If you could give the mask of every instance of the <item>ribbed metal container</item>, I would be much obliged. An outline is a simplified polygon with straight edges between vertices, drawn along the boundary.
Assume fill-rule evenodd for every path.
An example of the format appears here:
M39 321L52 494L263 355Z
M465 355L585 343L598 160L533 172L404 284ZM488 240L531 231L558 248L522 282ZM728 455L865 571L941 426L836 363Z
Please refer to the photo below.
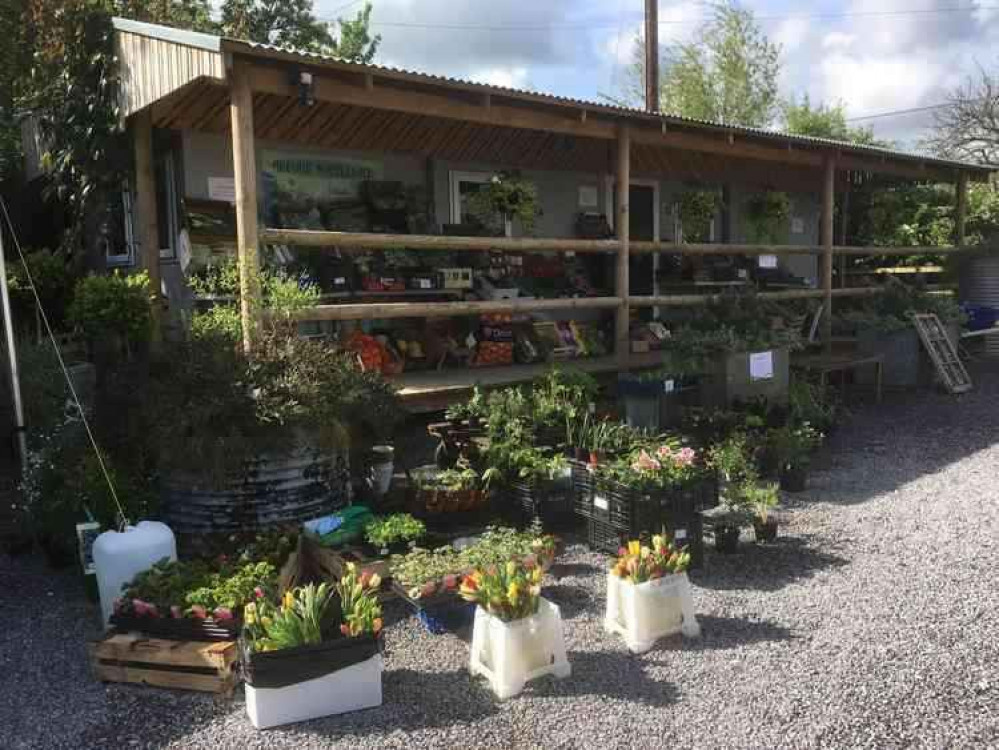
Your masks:
M314 518L345 506L350 501L350 472L346 454L333 457L320 455L313 451L300 451L289 455L264 457L252 465L242 481L231 482L221 487L179 476L169 478L165 483L163 495L164 515L171 528L179 534L230 533L238 531L255 531L281 524L298 522Z
M959 297L961 302L976 305L980 305L999 309L999 252L991 255L969 256L962 261L959 279ZM999 335L984 336L984 355L992 358L999 358Z

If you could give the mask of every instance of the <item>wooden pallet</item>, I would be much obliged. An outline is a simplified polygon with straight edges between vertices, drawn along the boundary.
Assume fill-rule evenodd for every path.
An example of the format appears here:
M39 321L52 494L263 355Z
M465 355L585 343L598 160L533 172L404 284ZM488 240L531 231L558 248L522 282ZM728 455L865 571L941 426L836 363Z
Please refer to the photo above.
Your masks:
M135 635L114 635L89 645L92 672L100 681L134 683L166 688L229 694L239 680L235 668L238 658L237 644L233 641L213 642L175 641L145 638Z

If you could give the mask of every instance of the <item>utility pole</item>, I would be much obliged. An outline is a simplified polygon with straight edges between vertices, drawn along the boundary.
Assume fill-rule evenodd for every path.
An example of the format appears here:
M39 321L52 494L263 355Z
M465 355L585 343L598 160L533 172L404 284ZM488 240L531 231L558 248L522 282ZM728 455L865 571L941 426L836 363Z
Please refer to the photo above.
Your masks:
M7 281L6 262L4 254L3 227L0 225L0 301L4 322L4 332L11 380L12 396L14 410L15 428L22 471L22 478L26 469L27 461L27 449L24 412L21 389L15 339Z
M645 65L646 109L650 112L658 112L660 108L659 75L658 0L645 0Z

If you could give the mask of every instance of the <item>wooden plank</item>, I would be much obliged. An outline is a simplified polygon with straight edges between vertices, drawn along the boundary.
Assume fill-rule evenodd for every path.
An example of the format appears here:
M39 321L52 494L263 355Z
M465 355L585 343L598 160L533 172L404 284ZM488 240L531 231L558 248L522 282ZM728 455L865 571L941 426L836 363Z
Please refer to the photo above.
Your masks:
M253 99L248 67L244 61L235 60L232 74L230 115L233 146L234 176L236 198L237 248L240 283L240 310L243 333L243 347L246 352L251 352L258 330L261 294L260 290L257 185L254 132Z
M675 295L657 295L632 296L629 301L632 307L645 307L694 306L706 304L723 299L723 295L717 294L679 294ZM756 296L760 299L774 301L784 301L804 299L823 299L826 291L819 289L803 289L801 290L786 290L771 292L758 292ZM837 288L832 291L834 297L849 297L864 296L881 293L885 287L863 287Z
M822 338L827 351L831 351L833 311L833 259L835 186L836 164L835 156L831 154L825 157L823 168L822 201L820 225L821 229L821 243L823 250L820 275L824 292L824 314L822 318Z
M630 328L630 310L627 301L630 295L630 255L629 251L630 231L630 221L629 202L631 177L631 133L628 124L620 126L616 164L617 169L616 182L615 229L619 244L616 261L615 292L624 302L617 310L615 320L615 355L622 365L626 365L630 352L629 332Z
M235 687L236 679L234 675L227 676L173 672L160 669L148 669L134 666L97 663L94 667L95 677L101 681L140 684L155 687L216 693L228 693Z
M487 301L377 303L358 303L316 306L302 311L295 316L299 320L356 320L463 316L496 313L526 314L540 310L613 309L620 307L621 300L616 297L594 297L589 298L535 299L522 299Z
M966 234L967 197L968 179L968 174L963 171L959 173L956 188L955 227L955 245L959 247L965 244Z
M233 641L212 642L175 641L128 635L114 635L96 644L95 653L99 658L114 660L188 667L215 668L228 670L237 659L236 645Z
M342 249L402 249L456 251L549 252L603 253L617 252L619 245L618 240L590 240L568 239L487 237L463 237L420 235L403 235L284 229L267 228L262 232L264 243L320 247L336 247Z
M160 297L161 283L158 222L154 171L151 110L147 107L136 114L132 119L136 183L137 213L140 220L138 231L140 267L148 274L150 289L154 296L154 303L151 307L152 319L152 339L154 343L161 339L161 318Z
M706 243L702 244L643 241L633 241L628 244L631 253L651 253L655 252L669 254L700 255L768 255L772 254L783 255L816 255L822 252L821 246L809 245L779 245Z

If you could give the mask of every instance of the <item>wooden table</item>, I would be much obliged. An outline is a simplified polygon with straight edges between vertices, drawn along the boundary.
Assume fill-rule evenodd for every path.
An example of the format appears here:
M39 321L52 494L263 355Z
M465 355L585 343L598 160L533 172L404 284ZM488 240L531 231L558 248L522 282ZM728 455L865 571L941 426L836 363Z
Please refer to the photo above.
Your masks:
M792 358L791 364L792 368L798 369L817 374L821 385L826 386L830 373L852 371L865 366L873 366L875 373L875 400L880 403L882 399L883 368L884 360L883 355L857 355L832 353L834 354L807 354Z

